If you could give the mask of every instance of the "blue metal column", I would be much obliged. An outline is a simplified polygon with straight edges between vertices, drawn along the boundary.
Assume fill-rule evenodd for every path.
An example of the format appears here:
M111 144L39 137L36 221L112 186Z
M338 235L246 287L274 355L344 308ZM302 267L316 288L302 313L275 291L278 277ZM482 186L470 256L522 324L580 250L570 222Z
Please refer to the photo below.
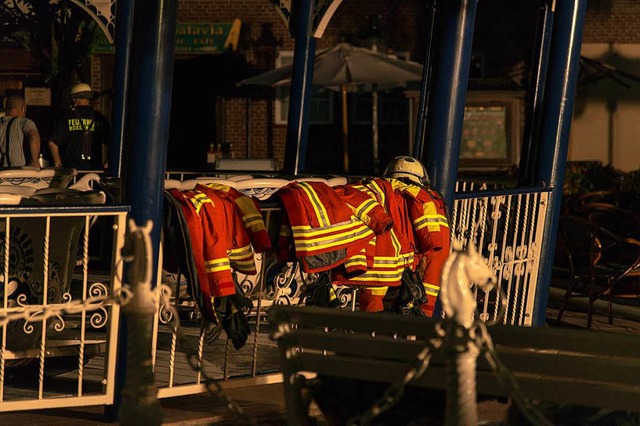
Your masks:
M526 117L519 167L519 179L518 186L535 186L535 178L537 153L540 142L539 133L543 110L542 110L547 73L551 38L554 16L555 0L540 0L536 37L536 42L532 64L532 74L528 92Z
M422 158L424 145L424 135L426 123L427 109L427 101L429 97L431 69L431 59L435 24L436 8L436 0L428 0L427 5L429 20L429 26L425 52L425 58L423 66L421 94L420 94L414 144L414 152L411 154L416 158Z
M292 3L292 11L289 25L292 35L295 39L294 57L293 61L286 140L284 164L284 172L296 175L305 169L308 138L309 102L312 84L316 42L312 35L315 0L299 0Z
M112 138L109 151L109 165L107 171L108 177L117 178L121 177L122 165L122 151L125 128L125 119L127 112L126 100L128 97L128 75L130 63L131 39L133 31L133 15L135 0L118 0L116 4L115 51L114 93L112 115Z
M442 193L445 199L448 211L452 211L458 168L460 145L466 95L468 82L477 0L450 0L439 3L437 18L439 35L433 62L434 66L431 81L431 95L428 101L428 111L426 135L426 154L421 157L427 169L432 182L432 187Z
M543 325L545 320L558 225L561 209L564 176L569 142L569 135L573 111L574 98L577 79L582 36L587 0L563 0L556 3L555 19L551 47L548 74L544 102L544 115L541 121L541 142L538 154L538 164L536 176L537 183L552 187L545 223L544 238L541 249L540 272L536 293L533 325Z
M166 164L173 79L173 68L177 4L178 0L138 0L135 5L131 50L131 63L128 108L123 154L123 201L131 206L130 216L138 226L144 226L147 220L153 220L153 229L150 236L153 251L151 257L152 285L155 286L158 267L164 179ZM115 404L117 409L122 402L122 393L126 375L129 320L121 315L119 347L117 364ZM150 353L151 347L143 349Z

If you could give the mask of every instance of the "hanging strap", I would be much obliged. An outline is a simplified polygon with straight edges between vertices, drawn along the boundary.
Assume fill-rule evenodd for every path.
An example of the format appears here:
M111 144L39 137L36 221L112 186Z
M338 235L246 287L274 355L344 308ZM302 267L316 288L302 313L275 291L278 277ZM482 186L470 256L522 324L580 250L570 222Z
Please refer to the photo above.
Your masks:
M95 120L95 116L89 120L88 126L85 127L83 119L77 110L78 109L74 109L76 115L79 120L82 131L83 138L82 136L81 156L82 160L91 160L91 155L93 140L93 136L91 130L91 128Z
M13 117L7 122L6 127L5 142L4 146L6 146L4 152L0 146L0 166L4 167L5 160L6 158L7 167L12 167L11 161L9 156L10 150L9 150L11 138L10 137L10 133L14 120L18 117Z

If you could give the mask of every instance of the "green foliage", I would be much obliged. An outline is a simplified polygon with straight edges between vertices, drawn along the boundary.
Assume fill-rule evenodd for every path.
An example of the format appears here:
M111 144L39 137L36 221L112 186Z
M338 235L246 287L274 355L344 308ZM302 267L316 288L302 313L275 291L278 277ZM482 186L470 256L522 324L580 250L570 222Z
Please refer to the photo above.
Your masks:
M567 162L563 191L565 195L573 196L595 191L608 190L618 190L622 179L623 173L615 169L609 165L604 165L600 162L596 161L587 161L583 162Z
M95 45L99 29L96 23L80 8L68 0L0 0L0 14L3 18L1 23L2 33L19 43L30 52L38 64L47 84L51 87L54 105L61 107L65 99L64 92L74 81L81 80L88 81L90 56Z

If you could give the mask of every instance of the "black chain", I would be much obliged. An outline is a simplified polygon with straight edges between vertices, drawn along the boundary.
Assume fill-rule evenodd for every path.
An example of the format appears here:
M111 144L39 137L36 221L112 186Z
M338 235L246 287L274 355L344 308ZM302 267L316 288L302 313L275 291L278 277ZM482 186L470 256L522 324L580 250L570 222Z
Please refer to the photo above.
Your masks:
M474 325L476 337L473 343L478 347L488 362L495 376L503 387L507 390L509 394L529 423L533 425L550 426L552 425L537 408L531 402L522 392L515 378L509 369L500 360L486 325L480 321L476 321Z
M404 390L408 383L422 375L429 365L433 352L441 347L445 333L441 323L437 323L436 328L439 337L430 339L426 343L425 347L421 350L414 362L413 366L405 375L402 380L390 386L378 400L366 411L359 415L355 416L348 420L347 425L366 425L377 416L385 412L395 405L404 393Z

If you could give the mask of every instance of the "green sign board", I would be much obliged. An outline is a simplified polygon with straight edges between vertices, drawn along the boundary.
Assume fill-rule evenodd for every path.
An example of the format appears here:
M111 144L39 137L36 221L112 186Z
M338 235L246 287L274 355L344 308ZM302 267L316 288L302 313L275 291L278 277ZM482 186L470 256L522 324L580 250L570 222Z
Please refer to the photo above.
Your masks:
M241 26L240 19L236 19L232 22L224 23L178 23L176 29L176 40L175 53L200 54L217 54L222 53L227 50L236 50L237 48ZM95 51L97 53L113 53L115 50L115 46L109 43L105 37L101 36L98 41Z

